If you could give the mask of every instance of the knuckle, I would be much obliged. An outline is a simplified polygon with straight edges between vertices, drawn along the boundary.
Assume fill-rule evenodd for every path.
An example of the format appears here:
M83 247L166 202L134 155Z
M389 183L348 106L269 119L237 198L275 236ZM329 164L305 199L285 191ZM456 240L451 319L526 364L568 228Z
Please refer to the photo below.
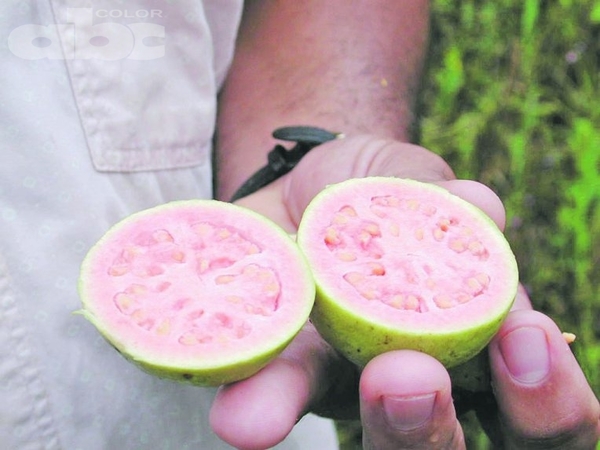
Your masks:
M455 175L446 161L439 155L423 147L408 143L382 138L363 139L359 152L358 161L363 163L357 165L366 172L380 175L393 176L417 179L421 181L437 181L454 179Z
M511 444L507 448L525 448L534 450L538 449L542 450L588 450L594 448L599 438L598 434L599 424L597 418L593 419L588 416L581 413L575 413L563 417L555 422L534 432L521 430L521 432L506 434L511 437Z

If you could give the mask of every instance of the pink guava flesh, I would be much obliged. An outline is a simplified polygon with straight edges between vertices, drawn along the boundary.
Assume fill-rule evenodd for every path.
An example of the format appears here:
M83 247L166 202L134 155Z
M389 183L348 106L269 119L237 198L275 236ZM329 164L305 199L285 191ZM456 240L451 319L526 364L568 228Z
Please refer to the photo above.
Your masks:
M355 206L360 210L360 215L353 206L345 205L338 209L324 231L324 243L342 273L342 277L364 300L375 300L395 309L425 313L439 309L449 309L471 301L485 294L490 287L492 271L486 266L490 256L489 249L482 243L469 223L465 224L459 215L447 210L441 211L430 202L413 197L405 198L390 195L370 197L364 204ZM469 259L470 265L458 261ZM401 246L401 252L394 251Z
M207 201L173 203L137 214L114 227L92 250L83 265L80 288L85 314L121 352L144 363L185 372L231 365L277 351L294 336L307 318L314 298L314 285L307 266L293 242L284 232L257 215L236 206Z
M430 341L431 347L444 346L443 336L451 337L478 327L477 333L488 339L510 307L515 295L518 276L513 254L496 225L479 210L440 188L413 181L375 177L370 179L351 180L326 188L309 206L300 226L298 242L310 263L317 283L317 299L313 316L319 330L338 347L349 345L352 359L363 359L357 353L366 351L371 356L368 348L378 346L383 351L406 344L408 348L427 349ZM359 334L371 332L365 322L384 330L367 338ZM392 342L397 334L402 342L389 345L375 340ZM448 349L457 354L461 352L450 345ZM438 337L443 337L436 343L431 343ZM494 323L486 328L487 321ZM477 346L480 351L484 343Z

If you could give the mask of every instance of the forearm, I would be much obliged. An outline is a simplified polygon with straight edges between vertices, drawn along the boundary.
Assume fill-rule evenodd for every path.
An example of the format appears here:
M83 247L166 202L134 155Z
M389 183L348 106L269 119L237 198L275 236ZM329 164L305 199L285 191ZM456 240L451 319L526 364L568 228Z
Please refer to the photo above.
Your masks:
M217 138L218 197L228 199L244 180L266 162L265 154L274 144L270 135L273 129L286 125L314 125L349 134L370 133L385 137L408 140L413 117L412 111L420 76L428 32L428 1L373 0L365 1L331 0L283 1L250 1L246 7L234 62L220 99Z

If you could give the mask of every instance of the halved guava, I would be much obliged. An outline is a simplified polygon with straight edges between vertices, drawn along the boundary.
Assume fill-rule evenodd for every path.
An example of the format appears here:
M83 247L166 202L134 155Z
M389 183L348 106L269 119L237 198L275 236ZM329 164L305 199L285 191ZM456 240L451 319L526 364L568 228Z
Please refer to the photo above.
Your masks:
M131 215L110 229L89 252L82 264L79 285L83 308L81 312L120 353L146 371L159 376L200 385L218 385L246 378L257 372L284 349L308 319L315 295L314 281L306 262L292 238L269 220L247 209L227 203L210 200L192 200L169 203Z
M431 354L448 368L463 363L481 351L497 331L516 297L518 274L515 258L504 236L492 220L476 207L440 187L411 180L378 177L350 180L329 186L312 200L302 217L297 236L297 242L308 260L317 284L317 296L311 319L321 335L350 360L362 366L378 354L395 349L412 349Z

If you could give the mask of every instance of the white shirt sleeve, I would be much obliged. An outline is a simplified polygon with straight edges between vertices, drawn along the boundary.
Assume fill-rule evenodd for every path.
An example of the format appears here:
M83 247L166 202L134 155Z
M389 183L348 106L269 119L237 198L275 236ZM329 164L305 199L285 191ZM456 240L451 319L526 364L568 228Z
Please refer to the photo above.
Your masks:
M0 5L0 33L6 40L0 49L3 68L0 74L0 227L0 423L0 449L112 450L117 449L210 449L229 448L210 431L207 416L215 390L182 385L149 376L132 366L106 343L88 322L72 313L81 307L76 287L80 263L88 248L115 222L136 211L176 199L211 197L211 140L214 129L217 91L229 66L242 7L241 0L179 0L172 2L153 0L130 0L123 2L104 0L8 0ZM304 419L281 448L336 448L332 422L310 416Z

